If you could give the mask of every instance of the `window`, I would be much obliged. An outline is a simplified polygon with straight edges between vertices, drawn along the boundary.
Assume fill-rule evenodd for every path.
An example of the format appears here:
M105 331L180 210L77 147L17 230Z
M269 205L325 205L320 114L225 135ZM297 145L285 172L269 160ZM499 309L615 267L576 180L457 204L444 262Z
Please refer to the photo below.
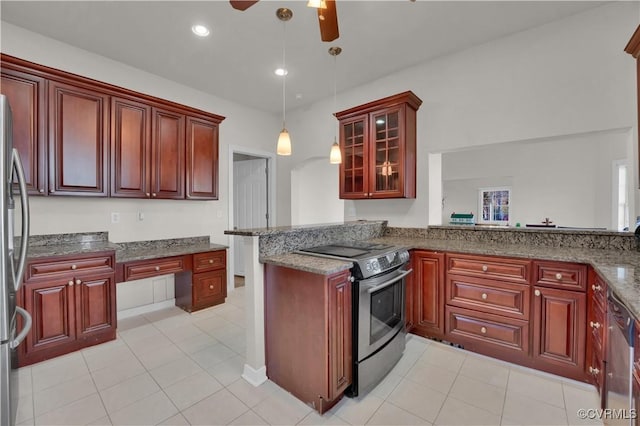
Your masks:
M627 166L625 162L621 161L614 161L614 182L617 182L617 187L613 194L617 193L616 214L616 229L620 231L629 229L629 203L628 199L627 170Z
M499 188L479 188L479 223L508 225L510 213L510 188L503 187Z

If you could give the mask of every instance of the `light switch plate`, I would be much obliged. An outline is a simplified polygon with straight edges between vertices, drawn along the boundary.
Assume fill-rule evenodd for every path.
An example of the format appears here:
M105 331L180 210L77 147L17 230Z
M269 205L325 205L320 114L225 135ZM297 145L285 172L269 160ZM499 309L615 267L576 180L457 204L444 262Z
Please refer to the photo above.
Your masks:
M111 215L111 222L114 223L119 223L120 221L120 213L118 212L112 212Z

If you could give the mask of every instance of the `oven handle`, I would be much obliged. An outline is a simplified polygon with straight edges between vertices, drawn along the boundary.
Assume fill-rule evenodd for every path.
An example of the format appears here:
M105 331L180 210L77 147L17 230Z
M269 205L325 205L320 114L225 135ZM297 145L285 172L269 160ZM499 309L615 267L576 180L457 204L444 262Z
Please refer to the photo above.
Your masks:
M400 280L409 274L414 270L412 269L408 269L410 270L398 270L398 272L402 272L399 275L392 279L382 283L378 285L367 289L367 293L370 294L389 286Z

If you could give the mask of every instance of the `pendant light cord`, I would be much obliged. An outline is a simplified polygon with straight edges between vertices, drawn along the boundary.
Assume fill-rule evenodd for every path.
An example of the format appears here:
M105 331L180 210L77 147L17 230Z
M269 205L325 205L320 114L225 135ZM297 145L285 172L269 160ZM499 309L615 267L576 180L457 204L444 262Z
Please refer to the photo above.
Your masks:
M286 21L283 21L283 61L282 59L283 75L282 91L283 99L283 129L287 127L285 125L286 119L286 79L288 72L286 68Z
M335 114L337 107L337 55L333 55L334 59L334 112L334 117L335 119ZM337 130L334 129L334 142L336 142L337 138Z

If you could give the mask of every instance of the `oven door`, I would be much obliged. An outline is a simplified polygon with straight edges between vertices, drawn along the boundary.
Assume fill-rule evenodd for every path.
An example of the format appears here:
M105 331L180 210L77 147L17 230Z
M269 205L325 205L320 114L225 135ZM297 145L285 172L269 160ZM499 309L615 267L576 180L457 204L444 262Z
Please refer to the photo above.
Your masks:
M404 328L405 320L405 284L406 276L410 274L412 270L405 270L401 267L391 272L359 282L358 333L358 347L357 360L361 361L377 351L392 339L398 332Z

